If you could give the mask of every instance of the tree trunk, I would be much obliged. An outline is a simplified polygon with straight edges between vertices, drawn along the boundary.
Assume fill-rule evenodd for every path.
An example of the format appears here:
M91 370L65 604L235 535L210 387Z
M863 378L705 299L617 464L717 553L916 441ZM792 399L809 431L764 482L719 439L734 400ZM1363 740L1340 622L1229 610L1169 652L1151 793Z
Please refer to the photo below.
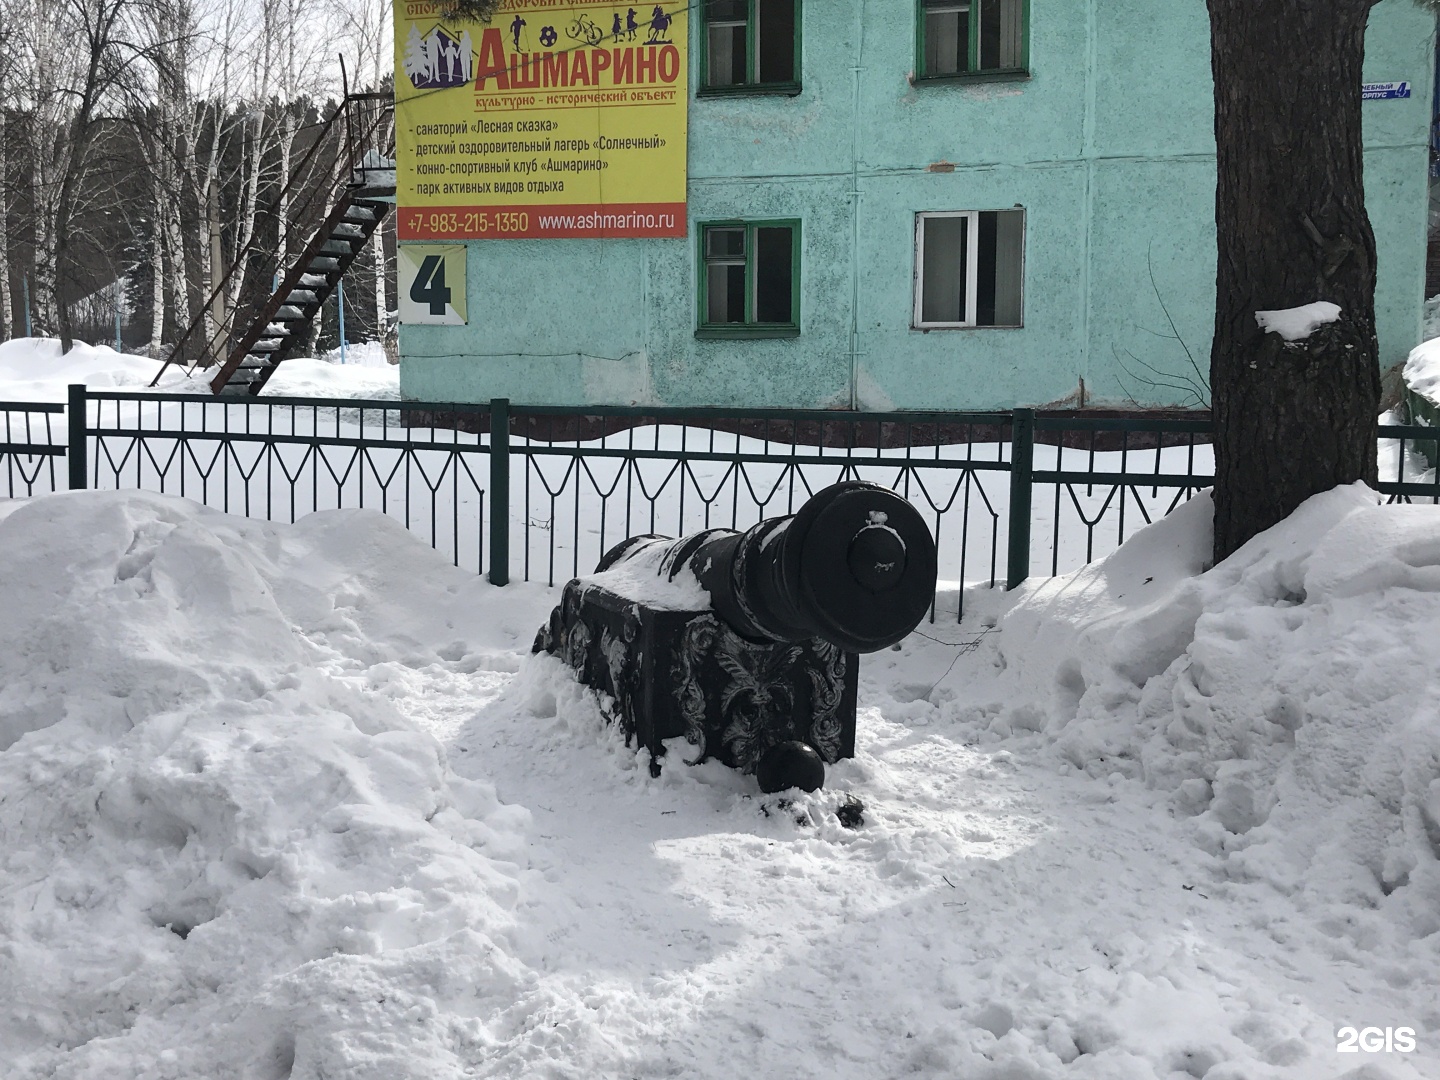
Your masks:
M375 340L383 343L388 328L387 281L387 264L383 223L382 228L377 228L371 239L374 257L374 268Z
M193 319L190 288L190 263L184 237L184 196L192 196L195 204L200 205L196 153L200 124L199 119L204 113L203 103L186 107L186 118L182 125L166 130L167 148L174 148L177 157L166 160L179 164L167 164L166 176L169 183L169 201L166 222L166 243L172 278L171 286L176 324L182 334L191 326Z
M12 336L13 302L10 281L8 222L9 191L6 117L4 111L4 97L0 94L0 342Z
M295 145L295 120L291 114L289 105L282 105L280 113L280 170L279 174L280 194L275 204L275 272L282 275L290 261L288 249L290 245L290 159Z
M31 189L34 193L34 243L32 293L33 328L37 336L51 336L56 330L55 308L58 285L54 238L55 210L57 204L55 174L63 169L64 137L54 126L47 125L37 109L35 132L38 152L32 160Z
M60 277L61 271L70 261L72 229L77 180L73 169L67 171L62 183L55 219L54 243L55 285L55 311L62 355L68 353L74 347L73 328L69 298ZM78 147L72 153L72 163L79 152Z
M220 148L220 133L223 116L220 106L216 106L214 127L211 137L210 154L197 190L198 211L204 226L199 246L199 270L201 285L201 308L195 317L205 319L207 330L201 365L210 367L220 346L218 326L215 319L216 305L222 301L216 290L222 270L221 260L216 257L213 241L213 228L218 215Z
M228 284L227 295L227 308L235 311L240 304L249 262L250 248L255 235L260 177L265 156L264 135L265 108L263 100L255 106L253 118L253 133L247 142L244 126L239 131L242 153L243 195L235 237L235 271Z
M165 235L168 207L161 158L168 152L162 145L156 154L152 165L151 181L154 219L151 234L152 272L151 313L152 332L149 352L152 357L162 357L165 318L164 287L165 283L164 262ZM164 136L157 136L158 143Z
M217 182L209 187L207 202L208 242L208 259L209 275L207 286L211 300L209 311L209 331L210 361L216 365L224 362L228 348L228 335L226 291L221 282L224 272L223 227L220 215L219 186Z
M1319 492L1360 479L1375 484L1379 373L1374 313L1375 243L1364 205L1361 123L1361 73L1367 15L1376 0L1267 0L1207 0L1211 19L1218 177L1216 203L1218 256L1216 317L1211 366L1216 463L1214 556L1217 563ZM1338 320L1293 343L1259 329L1254 312L1295 307L1316 301L1331 301L1342 309Z

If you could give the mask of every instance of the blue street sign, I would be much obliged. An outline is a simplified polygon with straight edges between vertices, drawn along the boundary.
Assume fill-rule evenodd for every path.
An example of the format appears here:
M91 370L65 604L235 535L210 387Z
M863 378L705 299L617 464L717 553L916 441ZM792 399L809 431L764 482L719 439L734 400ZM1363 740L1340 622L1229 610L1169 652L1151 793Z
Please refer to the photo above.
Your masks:
M1407 81L1389 82L1366 83L1362 84L1362 100L1405 99L1411 97L1411 84Z

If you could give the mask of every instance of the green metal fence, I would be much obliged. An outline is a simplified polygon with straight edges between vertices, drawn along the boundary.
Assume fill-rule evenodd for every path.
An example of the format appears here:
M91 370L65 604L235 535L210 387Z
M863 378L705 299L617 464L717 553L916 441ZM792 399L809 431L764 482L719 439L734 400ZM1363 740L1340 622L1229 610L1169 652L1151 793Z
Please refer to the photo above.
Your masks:
M1085 416L1020 409L1007 413L877 413L529 407L500 400L479 404L260 397L251 400L73 388L66 404L0 403L0 474L12 499L57 489L62 456L69 488L142 489L186 496L228 512L284 521L321 509L371 506L397 518L460 566L483 572L498 586L517 578L556 584L590 569L608 547L637 532L683 533L716 526L743 528L767 516L793 512L814 490L852 477L884 483L916 503L937 537L944 580L1014 587L1034 574L1061 574L1104 554L1212 482L1209 417ZM1440 441L1440 429L1389 425L1381 428L1382 491L1394 501L1440 500L1440 480L1424 455Z

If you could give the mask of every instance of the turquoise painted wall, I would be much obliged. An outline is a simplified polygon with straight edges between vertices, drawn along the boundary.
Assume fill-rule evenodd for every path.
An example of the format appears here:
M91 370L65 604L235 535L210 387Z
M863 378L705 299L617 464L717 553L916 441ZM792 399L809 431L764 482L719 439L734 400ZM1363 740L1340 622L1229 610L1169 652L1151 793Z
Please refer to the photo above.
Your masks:
M1184 348L1208 371L1215 273L1212 95L1206 9L1198 0L1031 0L1031 78L1022 81L914 86L914 0L805 0L801 95L691 99L688 239L489 241L468 244L468 327L401 327L401 390L407 398L445 401L508 397L517 403L907 409L1076 404L1082 378L1088 404L1188 404L1190 392L1158 385L1144 365L1194 380ZM1383 0L1370 15L1366 80L1410 80L1412 98L1364 103L1367 201L1379 248L1377 311L1382 366L1400 361L1420 338L1434 22L1410 0ZM915 212L1002 209L1019 204L1026 209L1024 327L1016 329L912 330ZM781 217L802 219L801 335L781 340L696 340L696 220Z

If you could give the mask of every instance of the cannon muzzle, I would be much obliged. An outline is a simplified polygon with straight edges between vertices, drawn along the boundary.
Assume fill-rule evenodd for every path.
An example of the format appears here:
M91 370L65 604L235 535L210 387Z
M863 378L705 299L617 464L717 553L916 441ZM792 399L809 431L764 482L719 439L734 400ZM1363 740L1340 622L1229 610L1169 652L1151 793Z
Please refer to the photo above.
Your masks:
M844 481L816 493L794 516L767 519L744 532L719 528L672 540L656 537L632 537L606 554L596 571L603 571L662 541L668 546L659 557L659 572L672 578L687 566L709 593L713 610L741 635L756 641L800 641L819 637L849 652L873 652L898 642L919 624L933 600L937 571L936 547L926 524L913 505L885 487L862 481Z

